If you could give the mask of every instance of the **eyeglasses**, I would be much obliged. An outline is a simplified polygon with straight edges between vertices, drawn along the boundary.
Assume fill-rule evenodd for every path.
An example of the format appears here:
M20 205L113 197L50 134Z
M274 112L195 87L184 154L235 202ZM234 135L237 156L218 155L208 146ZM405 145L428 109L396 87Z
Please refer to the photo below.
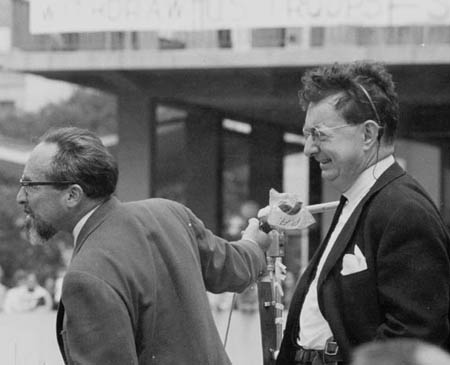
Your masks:
M57 185L55 186L62 185L67 185L74 184L77 182L69 181L38 181L24 180L22 177L19 181L19 185L22 187L27 187L45 185Z
M342 128L354 126L355 125L347 124L342 124L344 125L340 125L333 127L324 127L320 128L312 127L313 128L303 130L303 134L306 139L310 137L312 137L313 142L321 142L325 140L327 136L325 132L328 131Z

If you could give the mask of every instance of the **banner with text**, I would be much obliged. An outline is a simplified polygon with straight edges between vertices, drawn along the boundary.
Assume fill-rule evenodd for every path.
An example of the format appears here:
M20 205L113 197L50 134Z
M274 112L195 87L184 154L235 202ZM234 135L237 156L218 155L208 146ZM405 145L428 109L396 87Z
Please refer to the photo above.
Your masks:
M106 31L146 31L155 30L174 31L178 30L185 31L244 28L263 28L346 25L371 26L395 26L424 24L450 24L450 0L272 0L30 0L30 31L35 34L42 33L91 32Z

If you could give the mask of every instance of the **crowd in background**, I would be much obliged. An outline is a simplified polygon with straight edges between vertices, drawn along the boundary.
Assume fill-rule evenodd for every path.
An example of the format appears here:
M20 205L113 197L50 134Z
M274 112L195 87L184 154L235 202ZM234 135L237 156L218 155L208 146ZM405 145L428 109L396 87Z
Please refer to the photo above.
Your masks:
M58 305L61 293L62 280L64 275L64 271L59 271L55 278L50 276L45 278L40 282L36 273L32 271L19 269L14 273L13 280L13 285L9 287L3 284L3 270L0 266L0 311L7 314L14 313L23 313L35 311L48 311L55 310Z

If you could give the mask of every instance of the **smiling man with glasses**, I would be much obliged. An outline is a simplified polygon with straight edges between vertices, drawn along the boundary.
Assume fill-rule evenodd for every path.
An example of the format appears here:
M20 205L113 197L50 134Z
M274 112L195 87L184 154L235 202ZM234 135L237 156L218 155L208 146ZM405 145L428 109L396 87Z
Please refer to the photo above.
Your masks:
M450 339L450 326L448 313L450 305L450 239L438 210L424 189L399 166L394 157L394 143L399 117L398 99L391 76L383 65L375 62L356 62L349 64L335 64L308 71L302 79L303 87L299 95L306 114L303 130L305 138L304 153L319 164L322 178L341 194L341 202L328 232L299 281L292 297L283 340L277 361L277 365L306 364L349 364L353 348L363 343L397 337L416 337L448 348Z

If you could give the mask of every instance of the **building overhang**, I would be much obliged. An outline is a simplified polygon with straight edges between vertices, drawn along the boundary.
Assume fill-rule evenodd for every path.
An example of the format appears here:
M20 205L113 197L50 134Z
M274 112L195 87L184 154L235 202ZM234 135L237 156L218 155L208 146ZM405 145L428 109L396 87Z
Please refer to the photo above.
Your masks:
M393 75L404 112L418 105L445 105L450 99L450 85L448 81L450 74L450 47L445 45L418 45L392 46L384 45L371 47L348 46L308 48L253 48L244 50L222 49L196 49L156 51L152 50L134 50L34 52L14 50L5 62L7 68L13 71L37 74L48 78L100 89L118 95L122 94L137 93L156 98L163 102L214 109L229 118L271 123L282 125L287 131L300 132L304 115L298 104L297 92L301 84L301 76L307 68L334 62L347 62L364 59L377 60L386 64Z
M450 46L442 44L405 45L359 46L316 47L302 49L297 47L287 48L266 47L252 48L243 50L229 49L201 49L147 50L143 49L137 50L126 49L120 50L91 50L38 52L22 51L18 49L13 50L5 62L11 69L29 72L54 71L113 70L152 70L156 71L171 70L193 70L249 68L255 69L262 68L279 68L308 67L335 62L349 62L360 59L375 59L390 65L427 65L447 63L450 58Z

